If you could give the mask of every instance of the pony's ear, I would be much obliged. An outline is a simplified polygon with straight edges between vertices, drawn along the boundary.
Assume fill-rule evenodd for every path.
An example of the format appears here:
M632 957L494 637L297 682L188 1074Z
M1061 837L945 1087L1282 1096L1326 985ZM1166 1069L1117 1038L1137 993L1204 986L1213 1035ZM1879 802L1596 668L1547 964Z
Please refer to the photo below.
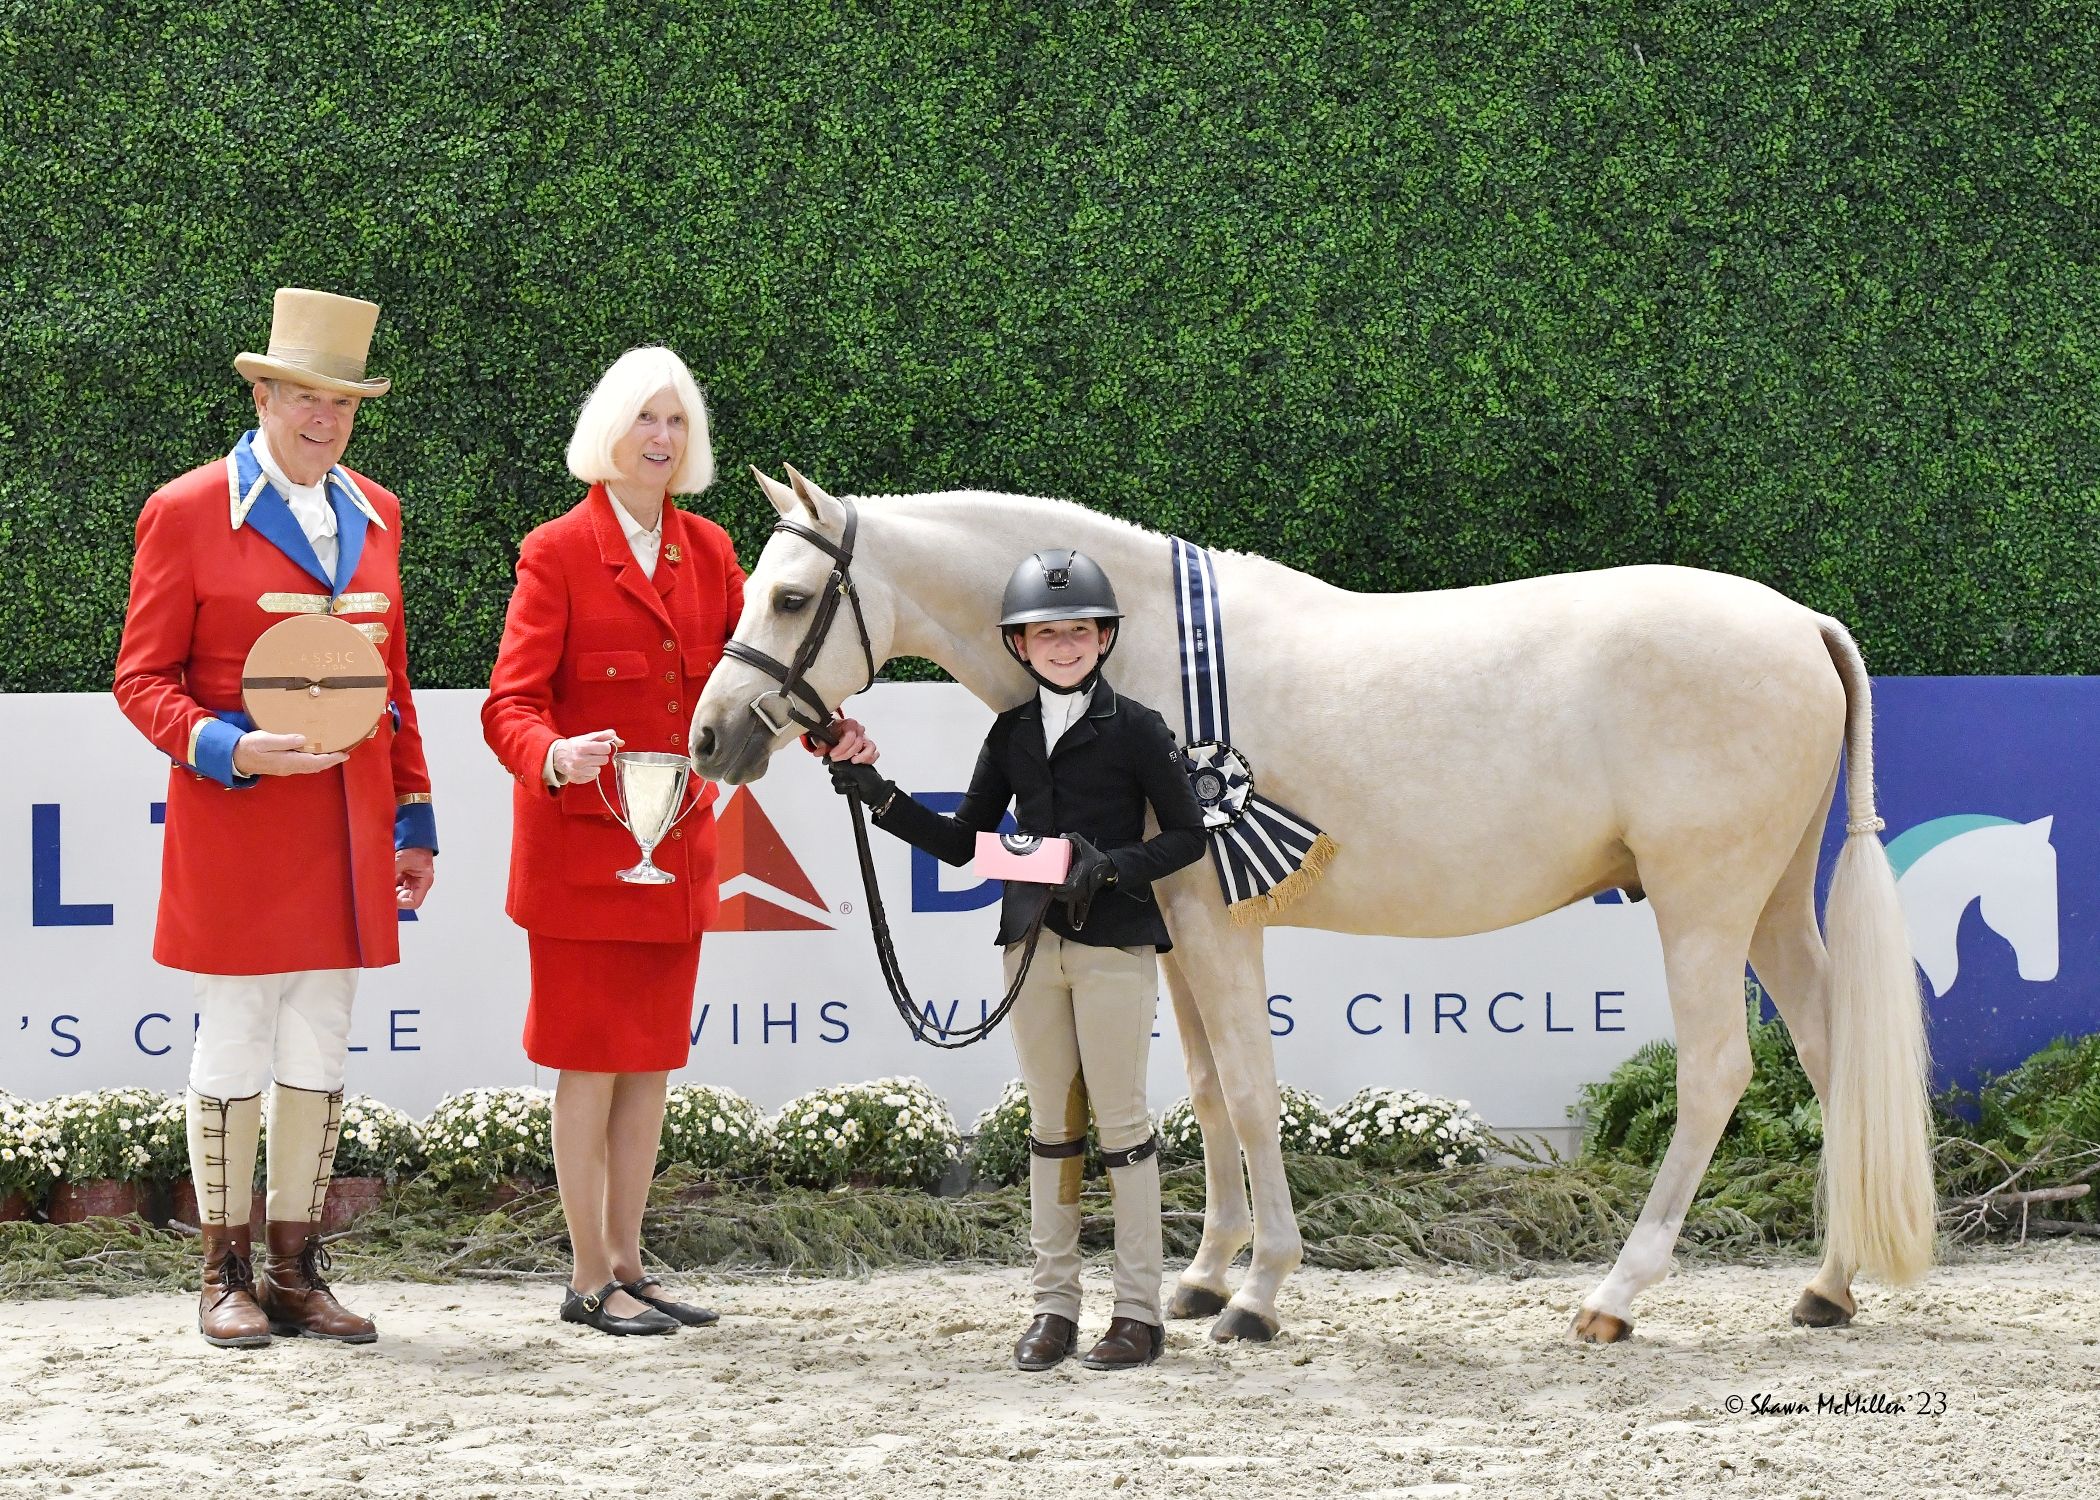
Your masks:
M838 502L813 481L804 476L791 465L783 465L793 487L793 492L816 522L841 530L844 524L844 511Z
M795 492L788 486L778 482L753 465L750 471L765 496L782 517L791 516L799 506Z
M2046 843L2049 839L2053 826L2053 815L2048 815L2024 825L2028 830L2036 834L2041 841Z

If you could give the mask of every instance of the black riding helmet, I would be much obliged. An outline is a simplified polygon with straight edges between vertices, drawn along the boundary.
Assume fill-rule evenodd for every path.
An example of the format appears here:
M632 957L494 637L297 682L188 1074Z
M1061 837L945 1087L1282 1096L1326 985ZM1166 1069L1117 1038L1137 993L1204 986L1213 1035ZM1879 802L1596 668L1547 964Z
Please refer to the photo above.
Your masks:
M1098 564L1080 552L1068 549L1046 549L1032 554L1016 566L1005 587L1000 622L1002 639L1010 654L1040 686L1061 694L1091 691L1113 649L1121 614L1111 582ZM1092 619L1108 636L1096 666L1081 682L1068 688L1051 683L1032 668L1015 645L1022 629L1031 624L1065 619Z

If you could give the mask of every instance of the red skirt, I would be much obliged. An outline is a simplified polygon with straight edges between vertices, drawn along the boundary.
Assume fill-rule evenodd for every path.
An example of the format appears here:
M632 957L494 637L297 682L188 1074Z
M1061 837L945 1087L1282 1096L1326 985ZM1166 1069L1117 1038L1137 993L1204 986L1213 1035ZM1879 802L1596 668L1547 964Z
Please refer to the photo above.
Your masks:
M529 932L531 992L523 1039L524 1050L535 1064L560 1070L621 1073L676 1070L686 1064L691 1046L691 1021L701 942L669 943L562 939Z

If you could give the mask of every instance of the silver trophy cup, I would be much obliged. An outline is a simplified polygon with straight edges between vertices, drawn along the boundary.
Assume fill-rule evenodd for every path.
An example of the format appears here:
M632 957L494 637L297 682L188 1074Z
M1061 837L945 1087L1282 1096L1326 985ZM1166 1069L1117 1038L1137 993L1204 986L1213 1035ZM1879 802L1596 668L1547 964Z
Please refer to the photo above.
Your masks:
M681 819L701 803L699 797L680 810L693 767L687 755L654 752L620 752L612 755L612 776L620 806L605 798L603 775L598 780L600 795L613 815L635 838L642 852L639 864L616 873L622 882L651 885L675 883L675 876L658 868L652 861L652 850Z

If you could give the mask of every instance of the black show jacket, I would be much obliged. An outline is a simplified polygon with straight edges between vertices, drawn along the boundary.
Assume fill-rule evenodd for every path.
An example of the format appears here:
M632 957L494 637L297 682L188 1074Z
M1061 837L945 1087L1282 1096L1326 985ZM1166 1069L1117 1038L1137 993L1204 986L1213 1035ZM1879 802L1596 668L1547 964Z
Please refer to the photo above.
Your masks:
M1199 859L1204 847L1203 817L1179 761L1172 733L1156 710L1116 694L1105 679L1096 683L1086 713L1062 735L1053 754L1046 751L1039 695L999 715L986 739L964 799L953 815L943 817L904 795L893 799L879 826L954 867L973 859L976 833L995 830L1012 802L1020 831L1043 836L1083 835L1113 861L1118 882L1096 894L1084 928L1073 930L1064 901L1053 901L1045 926L1070 940L1089 945L1172 947L1165 923L1151 894L1150 884ZM1004 892L997 942L1002 945L1022 940L1046 887L1009 881ZM1147 802L1161 825L1157 836L1144 839Z

